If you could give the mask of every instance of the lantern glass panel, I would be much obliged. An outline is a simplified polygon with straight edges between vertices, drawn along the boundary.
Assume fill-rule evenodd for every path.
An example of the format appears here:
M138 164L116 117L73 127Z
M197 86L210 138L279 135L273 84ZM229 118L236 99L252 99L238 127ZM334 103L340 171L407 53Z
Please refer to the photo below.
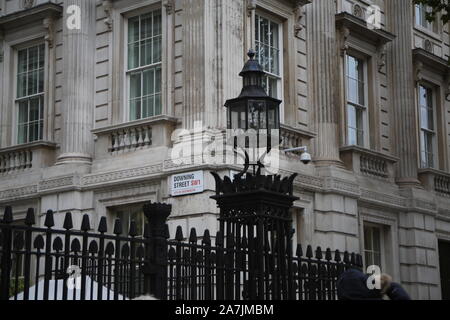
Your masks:
M230 114L229 118L230 120L230 129L246 129L246 108L244 104L244 102L238 102L230 106L229 110Z
M266 105L265 101L257 100L250 100L249 102L248 113L248 129L252 129L257 130L263 129L267 127L266 122Z
M279 109L277 104L273 102L272 102L268 104L268 121L269 121L268 125L268 129L279 129Z

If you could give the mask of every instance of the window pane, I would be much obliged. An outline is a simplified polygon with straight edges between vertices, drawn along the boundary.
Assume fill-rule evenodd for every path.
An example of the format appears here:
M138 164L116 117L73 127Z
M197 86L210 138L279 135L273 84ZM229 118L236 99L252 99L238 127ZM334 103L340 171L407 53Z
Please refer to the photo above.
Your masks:
M39 57L38 53L39 47L32 47L28 49L29 53L28 54L28 70L31 71L39 69Z
M40 120L40 97L31 99L29 104L30 108L30 113L29 111L30 117L30 121L35 121Z
M20 50L18 53L18 73L22 73L27 71L27 58L28 50L24 49L26 50Z
M372 250L372 229L367 227L365 227L364 230L364 246L365 250Z
M159 35L159 37L154 38L153 43L153 59L152 63L156 63L161 62L162 52L162 39Z
M142 40L152 37L152 14L150 13L151 14L146 14L141 16L141 33L140 35Z
M155 98L152 94L152 96L144 97L143 99L142 114L142 118L146 118L150 117L154 115L154 104Z
M17 97L19 98L23 97L27 95L27 86L26 88L27 80L27 75L25 72L24 74L20 74L18 75L17 84Z
M28 99L27 101L23 101L19 103L19 124L22 124L28 122Z
M33 71L29 73L28 74L28 90L27 94L29 95L33 95L37 93L38 93L38 76L39 72L37 71Z
M25 124L19 124L18 129L18 144L23 144L27 142L27 135L28 137L27 130L28 126Z
M151 39L147 39L149 40L142 41L140 46L141 50L141 57L140 66L144 66L152 64L152 50L153 40Z
M157 94L156 96L155 94L155 107L154 116L159 115L161 115L162 111L161 94Z
M162 68L158 67L155 72L155 93L161 92L161 83L162 79L161 78L161 69Z
M153 13L153 36L158 36L162 35L162 19L161 12L159 11Z
M154 94L155 82L155 73L154 69L148 69L150 70L145 70L143 73L143 96L148 96L146 95Z
M43 44L39 46L39 68L44 68L45 60L45 45Z
M373 232L373 250L376 252L380 252L381 250L381 244L380 229L378 228L372 228Z
M133 17L135 18L130 18L128 21L128 43L132 43L138 41L139 39L139 17Z
M138 99L134 99L130 101L130 119L131 121L141 119L141 100L140 98Z
M365 259L366 267L373 265L373 263L372 254L369 252L365 252Z
M135 42L137 43L129 44L128 47L128 69L133 69L139 67L139 42Z
M29 141L27 142L33 142L39 140L40 136L39 129L40 124L38 120L37 122L31 122L29 126Z
M137 97L141 97L141 73L134 73L130 75L130 98L132 99Z

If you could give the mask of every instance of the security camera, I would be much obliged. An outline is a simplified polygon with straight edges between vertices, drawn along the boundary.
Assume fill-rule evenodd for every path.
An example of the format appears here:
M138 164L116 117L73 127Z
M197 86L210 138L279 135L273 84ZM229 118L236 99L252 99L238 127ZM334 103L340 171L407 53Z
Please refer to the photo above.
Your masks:
M302 153L302 154L300 159L303 164L308 165L312 160L312 158L310 154L306 152Z

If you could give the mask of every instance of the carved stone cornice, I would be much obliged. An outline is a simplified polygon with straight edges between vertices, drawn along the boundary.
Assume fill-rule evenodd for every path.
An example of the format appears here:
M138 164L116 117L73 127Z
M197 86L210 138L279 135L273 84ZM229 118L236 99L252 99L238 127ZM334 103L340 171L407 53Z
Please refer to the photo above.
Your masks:
M364 20L346 12L343 12L336 15L336 27L340 29L347 28L351 34L351 35L361 39L366 42L370 43L377 47L387 44L395 39L395 35L382 29L377 29L369 28L367 22Z
M53 3L43 3L45 4L38 5L26 10L16 12L0 17L0 29L10 29L22 26L31 23L38 21L41 21L46 18L51 17L55 18L61 16L63 9L60 5Z

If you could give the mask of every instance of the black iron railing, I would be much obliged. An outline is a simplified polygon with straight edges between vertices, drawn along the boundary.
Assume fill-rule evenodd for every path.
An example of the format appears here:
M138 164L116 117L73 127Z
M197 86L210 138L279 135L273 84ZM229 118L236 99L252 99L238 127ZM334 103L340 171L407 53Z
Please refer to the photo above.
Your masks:
M131 223L128 236L124 236L120 220L116 220L112 233L108 233L106 218L101 218L97 231L91 230L89 216L84 216L80 230L74 230L71 213L66 214L62 230L54 228L53 211L48 211L45 218L44 227L35 227L34 211L29 209L24 225L14 225L11 208L7 208L0 225L0 300L126 300L150 293L159 299L178 300L246 300L252 299L275 300L336 300L336 280L345 269L360 268L362 264L361 256L318 248L314 251L309 245L304 253L300 245L294 254L291 246L281 246L279 240L266 236L264 241L248 234L249 227L233 227L233 232L217 233L213 239L207 230L201 238L197 238L197 231L193 228L186 242L180 226L174 239L170 241L166 222L170 212L170 206L159 204L146 205L144 209L147 220L143 237L138 237L135 222Z

